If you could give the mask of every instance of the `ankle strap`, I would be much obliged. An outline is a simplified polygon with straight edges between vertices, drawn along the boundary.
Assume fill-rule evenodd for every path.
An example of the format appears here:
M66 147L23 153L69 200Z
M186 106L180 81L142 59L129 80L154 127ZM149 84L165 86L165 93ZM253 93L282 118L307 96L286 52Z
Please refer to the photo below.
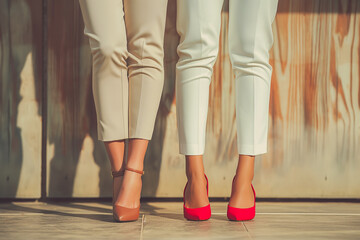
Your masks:
M140 170L138 170L128 167L126 167L125 170L131 171L139 174L144 175L145 172Z
M123 169L118 170L120 171L112 171L111 174L112 172L112 177L119 177L124 175L124 171L126 170Z

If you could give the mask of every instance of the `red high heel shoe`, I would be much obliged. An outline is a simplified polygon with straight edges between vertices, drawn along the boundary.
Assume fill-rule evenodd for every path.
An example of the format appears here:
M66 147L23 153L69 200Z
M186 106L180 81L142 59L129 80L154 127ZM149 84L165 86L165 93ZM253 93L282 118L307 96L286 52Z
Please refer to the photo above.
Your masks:
M207 205L203 207L195 208L189 208L185 207L185 191L188 184L187 182L184 189L183 197L183 201L184 201L183 207L184 217L188 220L199 221L208 220L211 216L211 211L210 204ZM207 195L208 197L208 180L206 174L205 176L206 180Z
M232 207L228 204L227 212L227 216L229 220L234 221L244 221L253 219L255 216L255 204L256 194L252 184L251 185L254 195L254 204L252 207L248 208L238 208Z

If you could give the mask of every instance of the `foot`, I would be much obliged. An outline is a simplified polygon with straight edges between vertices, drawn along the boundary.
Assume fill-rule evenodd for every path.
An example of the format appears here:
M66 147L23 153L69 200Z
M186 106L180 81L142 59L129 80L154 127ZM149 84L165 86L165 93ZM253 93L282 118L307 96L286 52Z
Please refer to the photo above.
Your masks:
M185 191L185 207L190 208L197 208L206 206L209 204L209 200L207 194L206 184L206 180L204 175L202 175L198 176L188 177L188 182Z
M115 200L114 205L116 205L128 208L136 208L140 206L140 202L142 183L141 174L134 172L126 170L122 179L118 193Z
M231 196L229 201L229 205L232 207L239 208L249 208L253 206L254 206L254 195L253 191L251 187L251 182L245 181L240 178L236 176L235 177L235 178L232 185L232 189Z

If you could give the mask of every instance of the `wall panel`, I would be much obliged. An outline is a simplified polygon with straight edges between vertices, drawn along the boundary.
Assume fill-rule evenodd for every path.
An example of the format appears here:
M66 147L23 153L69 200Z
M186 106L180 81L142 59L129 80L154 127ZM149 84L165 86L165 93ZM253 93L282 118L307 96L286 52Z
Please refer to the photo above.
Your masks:
M46 147L46 197L111 197L111 183L109 162L102 143L96 139L96 118L91 87L91 57L88 40L83 34L84 27L78 1L66 0L56 1L42 0L16 0L12 1L0 1L0 67L1 71L0 92L0 197L40 198L41 151ZM360 198L360 151L360 22L360 3L355 0L296 0L292 1L280 0L278 12L273 26L274 42L270 60L273 70L271 89L268 154L257 157L254 183L259 197L320 198ZM165 84L153 137L146 156L143 180L143 197L180 197L186 181L184 159L178 152L178 140L176 127L175 68L177 58L176 49L179 39L175 28L176 12L176 0L169 0L165 40ZM210 196L217 197L229 196L231 182L237 162L234 79L229 58L227 41L228 11L226 3L222 15L219 56L215 65L210 91L205 160L206 171L210 181ZM41 131L43 116L47 123L47 135L41 144ZM47 89L43 88L43 66L47 71L46 81ZM46 104L46 115L42 116L42 105ZM46 15L42 11L44 2L47 6ZM46 103L42 103L43 94L47 99ZM45 57L42 51L43 47L47 49ZM47 29L47 35L43 36L43 29ZM43 16L47 16L43 24Z

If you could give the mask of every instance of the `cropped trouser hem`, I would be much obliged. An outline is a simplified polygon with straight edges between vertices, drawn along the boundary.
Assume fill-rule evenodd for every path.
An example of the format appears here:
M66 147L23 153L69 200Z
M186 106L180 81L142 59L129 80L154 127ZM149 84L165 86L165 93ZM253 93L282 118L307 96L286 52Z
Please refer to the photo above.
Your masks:
M238 154L241 155L253 155L251 156L263 154L267 152L267 144L255 145L250 145L238 144Z
M185 155L203 155L204 153L205 145L203 144L184 144L180 143L179 146L179 148L180 154Z
M251 155L251 156L263 154L267 153L267 144L255 145L250 145L238 144L237 148L238 150L238 154L241 155ZM203 144L181 144L180 142L179 146L180 154L185 155L203 155L204 153L205 145Z
M110 141L116 141L130 139L138 139L151 140L151 135L150 137L138 136L126 137L118 135L112 135L114 136L109 136L105 138L98 138L99 141L107 142Z

